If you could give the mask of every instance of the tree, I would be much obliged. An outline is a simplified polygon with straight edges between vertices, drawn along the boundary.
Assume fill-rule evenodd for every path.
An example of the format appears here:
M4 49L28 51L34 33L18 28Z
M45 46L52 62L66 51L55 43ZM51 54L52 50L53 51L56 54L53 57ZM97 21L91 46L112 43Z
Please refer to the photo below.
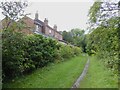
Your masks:
M64 40L70 43L73 43L72 33L70 32L64 31L62 32L63 40Z
M89 16L89 22L88 22L90 26L89 27L90 30L92 30L92 29L97 27L98 26L102 24L102 25L107 26L108 25L108 21L107 23L108 19L109 19L113 17L118 17L118 12L120 9L120 7L118 6L120 2L118 1L115 2L111 1L111 2L107 0L103 1L105 2L95 2L91 8L90 8L88 16Z
M76 29L73 29L67 32L68 31L63 31L62 36L63 34L63 40L64 40L72 44L77 46L82 47L82 48L85 53L85 45L86 47L85 38L85 33L84 35L85 31L78 28L74 28Z
M3 11L2 14L6 17L4 18L9 19L7 23L6 28L7 29L12 22L15 21L19 20L21 18L19 17L25 16L24 10L26 6L27 8L28 4L26 1L22 2L21 1L17 2L13 2L11 1L9 2L2 2L0 3L0 7ZM27 15L27 14L26 13L26 15Z
M91 8L89 12L89 21L92 28L90 28L91 32L87 35L87 51L89 55L93 54L98 56L98 58L104 62L106 66L112 70L116 73L117 73L118 67L117 67L119 59L118 57L119 53L119 31L120 33L119 25L120 19L117 14L120 9L119 4L120 2L95 2Z
M15 30L19 28L18 26L19 26L21 22L15 22L18 20L23 16L25 15L24 10L24 9L27 5L27 2L23 1L25 2L15 2L9 1L11 2L0 2L0 7L2 10L2 14L5 16L5 20L6 18L8 22L7 21L4 29L3 27L2 34L2 77L3 79L6 78L7 73L9 73L10 76L12 74L8 72L14 72L12 69L12 68L17 70L18 70L18 71L23 69L20 66L20 61L24 61L24 52L23 47L25 44L24 36L23 34L19 32L15 32ZM15 64L15 66L12 65ZM19 67L18 65L19 63ZM18 74L17 72L16 74ZM17 67L19 68L16 68Z
M85 33L84 35L85 31L83 30L81 30L77 28L76 29L72 29L71 32L73 37L73 41L76 46L82 47L83 51L86 51L84 50L85 48L85 42L84 44L85 38Z

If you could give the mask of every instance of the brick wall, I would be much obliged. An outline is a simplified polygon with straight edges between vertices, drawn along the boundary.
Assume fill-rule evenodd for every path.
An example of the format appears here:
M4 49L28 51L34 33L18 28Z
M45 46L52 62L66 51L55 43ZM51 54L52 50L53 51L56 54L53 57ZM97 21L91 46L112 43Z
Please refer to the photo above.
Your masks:
M35 29L34 20L30 19L32 18L27 17L23 17L20 21L17 22L19 23L20 22L24 22L21 24L25 23L25 27L22 28L25 28L21 30L17 30L17 29L16 27L16 31L18 31L22 32L26 34L32 34L34 29ZM4 18L1 22L2 24L2 28L5 28L10 20L8 17L8 19ZM14 22L14 21L10 23L9 27L10 27L14 24L12 23L18 23L16 22Z
M1 22L2 27L0 28L6 28L9 22L10 22L10 18L4 18ZM10 23L9 26L10 27L11 27L13 23L16 23L14 21Z
M22 32L28 34L32 34L34 32L35 28L34 20L30 19L32 18L27 17L23 17L21 20L25 23L25 29L22 30Z
M62 40L62 36L59 32L55 31L55 38L59 40Z
M61 33L60 35L59 33L58 38L59 40L63 40Z
M62 35L57 31L53 29L48 26L45 26L45 34L49 36L51 36L59 40L62 40Z
M62 40L62 36L58 31L53 29L55 27L51 28L48 24L48 21L46 25L45 21L44 24L42 27L38 27L38 31L39 31L44 34L48 36L51 36L59 40ZM22 21L25 25L24 29L20 31L26 34L33 34L36 28L36 25L34 24L34 20L28 17L24 17L18 22L21 22ZM9 21L9 18L6 22L6 19L3 19L2 22L4 28L7 24L5 23ZM1 27L1 26L0 25L0 27Z

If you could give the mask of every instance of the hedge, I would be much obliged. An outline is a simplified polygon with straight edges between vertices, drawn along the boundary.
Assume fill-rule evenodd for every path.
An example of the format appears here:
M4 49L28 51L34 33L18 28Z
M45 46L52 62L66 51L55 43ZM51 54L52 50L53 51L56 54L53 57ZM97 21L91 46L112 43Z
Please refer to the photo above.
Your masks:
M2 67L3 73L2 71L3 79L12 78L31 72L37 68L39 68L43 67L49 63L49 62L53 62L58 59L61 60L75 56L80 54L81 53L81 49L80 48L68 45L63 45L58 43L57 41L50 38L47 38L40 35L35 34L29 35L26 36L21 33L17 32L13 32L9 30L8 32L7 30L3 32L2 37L3 38L2 41Z

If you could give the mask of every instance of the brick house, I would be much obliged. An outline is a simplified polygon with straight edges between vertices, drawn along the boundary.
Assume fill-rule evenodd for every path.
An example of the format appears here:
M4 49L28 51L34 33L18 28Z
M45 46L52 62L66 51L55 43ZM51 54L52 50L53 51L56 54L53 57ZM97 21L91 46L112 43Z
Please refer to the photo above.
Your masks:
M33 34L33 30L35 29L34 20L32 20L31 18L28 17L23 17L22 19L19 20L19 21L15 21L10 19L10 18L4 18L3 20L0 21L0 28L1 30L5 28L7 28L7 25L9 24L9 27L13 28L12 27L15 27L15 25L17 25L17 23L21 22L22 23L22 26L19 24L19 27L23 27L23 28L21 28L22 30L20 30L19 28L16 28L15 31L18 31L24 33L24 34ZM11 21L10 20L11 20ZM9 23L10 23L10 24Z
M36 25L35 32L35 33L40 34L42 34L49 37L52 37L58 40L62 40L62 34L61 33L57 31L57 26L55 25L54 24L53 28L48 25L48 20L45 18L44 22L38 19L38 13L35 14L34 24Z
M33 34L35 30L35 27L34 20L26 16L24 17L20 20L18 22L20 21L21 22L24 24L24 29L22 29L22 32L26 34Z
M9 21L10 23L10 18L5 18L1 20L0 23L0 29L6 28L8 26L8 22L10 27L16 22L12 21L10 24Z
M34 20L26 16L24 17L20 20L17 22L23 22L21 23L25 24L24 30L23 28L21 31L22 32L26 34L34 34L32 33L40 34L46 37L50 37L56 39L60 41L62 41L62 34L58 31L57 30L57 26L55 25L54 24L53 28L48 25L48 20L45 18L44 22L38 19L38 13L35 14L35 19ZM3 26L7 25L5 24L6 20L5 22L6 19L3 19L2 22L2 26Z

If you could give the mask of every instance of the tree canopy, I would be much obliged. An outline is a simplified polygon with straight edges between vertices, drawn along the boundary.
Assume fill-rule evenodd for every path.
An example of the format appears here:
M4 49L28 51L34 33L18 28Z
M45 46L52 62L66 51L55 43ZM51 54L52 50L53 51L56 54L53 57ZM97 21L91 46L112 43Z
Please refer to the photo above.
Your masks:
M96 55L104 62L107 67L111 68L111 70L112 70L116 73L117 73L118 67L117 67L119 59L118 60L119 52L119 36L120 28L119 30L120 17L118 17L118 10L120 10L119 4L120 2L95 2L91 8L89 14L89 18L90 24L92 28L90 28L90 32L87 36L87 44L86 48L89 55ZM96 24L96 28L95 26Z
M72 44L83 48L83 51L85 51L85 44L86 46L85 41L85 31L78 28L74 28L76 29L71 29L71 30L67 32L68 31L64 31L62 32L63 38L63 40L67 41L67 42Z
M2 14L6 17L4 18L8 21L7 22L6 24L8 25L5 25L7 29L11 23L16 21L20 19L22 17L28 14L25 14L24 10L28 5L29 4L25 1L17 1L19 2L13 1L6 2L8 1L4 2L0 2L0 9L2 9Z
M91 8L90 8L88 16L89 16L89 25L90 23L89 29L91 29L91 30L96 27L102 24L102 25L107 26L108 25L108 21L107 23L108 19L109 19L113 17L119 17L118 12L120 10L119 5L120 2L118 1L115 2L106 0L102 2L95 2Z

